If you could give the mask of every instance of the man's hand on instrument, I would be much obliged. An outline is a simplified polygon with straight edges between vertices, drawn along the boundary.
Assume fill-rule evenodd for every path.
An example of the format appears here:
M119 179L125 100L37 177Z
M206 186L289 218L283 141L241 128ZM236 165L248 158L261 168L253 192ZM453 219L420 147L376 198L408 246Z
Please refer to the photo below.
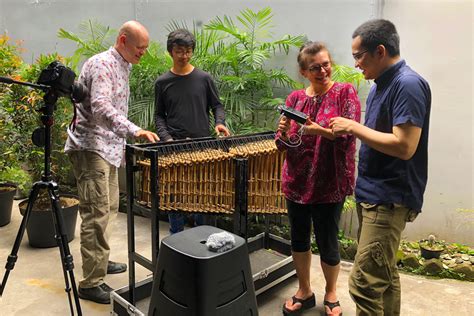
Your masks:
M226 136L230 136L230 131L222 124L217 124L215 127L215 131L218 136L220 136L222 135L220 134L224 134L222 136Z
M138 138L146 140L149 142L153 143L159 141L160 139L157 134L147 130L139 129L135 134L135 138Z

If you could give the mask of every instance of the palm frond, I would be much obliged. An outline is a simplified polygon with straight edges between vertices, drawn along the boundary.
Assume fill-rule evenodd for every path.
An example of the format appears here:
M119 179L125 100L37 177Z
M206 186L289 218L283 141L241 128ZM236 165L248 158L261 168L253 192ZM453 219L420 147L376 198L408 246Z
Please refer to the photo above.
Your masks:
M296 47L298 48L302 46L305 40L305 36L299 35L298 36L284 35L281 39L274 41L270 47L274 49L274 48L278 47L280 51L282 50L287 54L289 53L289 49L292 47Z
M240 43L244 44L246 42L245 37L246 39L246 35L245 33L241 33L240 31L235 25L233 21L230 17L226 16L224 16L224 18L217 17L209 22L209 23L205 25L204 29L210 30L219 31L227 34L237 39Z
M88 20L80 23L79 28L79 35L72 33L61 28L58 32L58 37L74 41L77 45L77 48L72 57L73 65L76 68L81 60L84 60L96 54L108 49L113 43L112 38L116 32L107 26L105 26L94 20Z
M73 33L67 31L62 28L60 28L57 34L58 37L61 38L71 40L76 42L80 44L84 44L84 42L80 37Z
M267 74L268 78L279 86L284 87L296 89L300 87L300 84L289 76L283 69L271 69Z
M269 8L265 8L257 12L254 12L249 9L242 10L237 18L244 27L247 33L250 33L254 43L258 34L262 38L266 38L269 34L269 29L273 26L271 25L272 17L271 11Z
M181 29L188 29L187 25L185 21L180 21L172 19L168 24L167 24L165 28L168 32L169 33L176 30Z
M332 78L334 81L341 82L345 82L352 83L355 87L358 91L360 86L360 85L365 79L362 73L351 67L350 66L334 64L333 67Z
M151 98L144 98L140 100L131 100L129 107L129 111L128 115L129 119L137 125L143 128L153 130L155 129L154 116L154 99L150 97Z
M223 48L224 46L223 40L224 36L216 31L210 30L199 29L195 28L194 33L196 40L196 48L194 52L194 56L200 56L205 55L209 53L216 53L212 50L216 50L216 48Z
M251 68L255 70L262 67L265 61L269 58L269 54L265 51L255 50L251 51L245 50L240 52L238 56L242 63L246 63L245 64L250 66Z

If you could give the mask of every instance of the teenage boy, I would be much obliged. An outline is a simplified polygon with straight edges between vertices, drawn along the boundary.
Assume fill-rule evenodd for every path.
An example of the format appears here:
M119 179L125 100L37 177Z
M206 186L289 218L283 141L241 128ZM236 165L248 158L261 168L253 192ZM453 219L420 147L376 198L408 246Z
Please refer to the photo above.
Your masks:
M157 132L162 141L168 141L191 138L206 137L210 136L210 111L212 111L215 119L215 131L217 135L229 136L230 132L225 125L225 117L224 108L220 101L216 87L210 75L202 70L196 68L190 63L196 44L194 35L186 29L178 29L168 34L167 49L173 61L173 67L155 81L155 119ZM183 230L184 224L184 216L180 213L169 213L170 233L173 234ZM202 215L195 215L194 220L196 225L202 224Z

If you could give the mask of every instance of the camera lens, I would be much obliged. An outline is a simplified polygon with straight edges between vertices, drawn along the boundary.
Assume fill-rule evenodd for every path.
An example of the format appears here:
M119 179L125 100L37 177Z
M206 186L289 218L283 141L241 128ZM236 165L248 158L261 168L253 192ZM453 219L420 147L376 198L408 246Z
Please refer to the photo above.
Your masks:
M87 96L89 92L86 86L78 82L74 82L72 86L72 88L71 97L74 103L79 103L83 101Z

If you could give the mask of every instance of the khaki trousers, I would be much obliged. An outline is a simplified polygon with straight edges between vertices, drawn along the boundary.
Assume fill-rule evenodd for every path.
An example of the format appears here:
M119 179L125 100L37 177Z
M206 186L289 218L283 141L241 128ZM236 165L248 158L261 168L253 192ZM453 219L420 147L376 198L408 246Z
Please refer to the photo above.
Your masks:
M356 304L356 315L364 315L377 316L381 315L392 316L400 315L401 293L400 279L396 265L396 256L399 246L402 232L406 226L406 222L415 220L417 213L401 205L369 205L361 202L357 209L359 219L358 248L353 267L349 280L349 291Z
M110 249L108 241L111 223L117 214L119 205L119 198L118 175L117 168L106 161L96 153L88 151L75 151L69 153L69 157L73 165L74 174L77 182L78 194L80 199L79 208L79 212L82 220L80 232L83 279L80 280L79 285L82 288L88 288L97 286L102 284L107 271Z

